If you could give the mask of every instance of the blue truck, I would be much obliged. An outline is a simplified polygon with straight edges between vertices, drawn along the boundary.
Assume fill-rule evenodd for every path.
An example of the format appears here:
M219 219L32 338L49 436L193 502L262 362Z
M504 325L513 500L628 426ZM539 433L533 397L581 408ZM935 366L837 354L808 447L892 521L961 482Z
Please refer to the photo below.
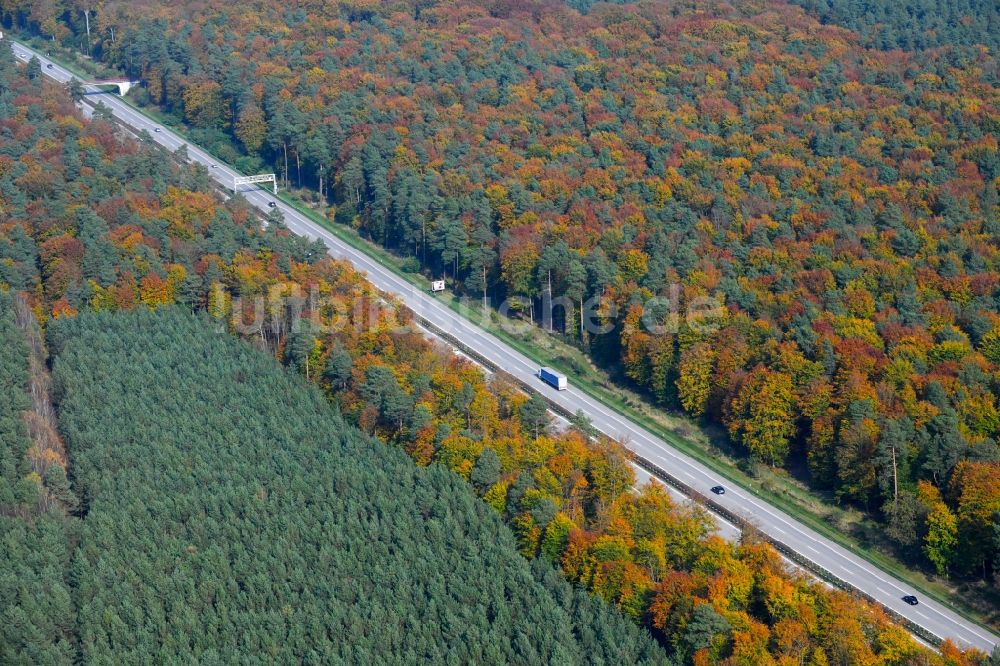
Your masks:
M538 373L538 377L543 381L558 390L566 390L568 386L568 381L566 376L547 367L541 367Z

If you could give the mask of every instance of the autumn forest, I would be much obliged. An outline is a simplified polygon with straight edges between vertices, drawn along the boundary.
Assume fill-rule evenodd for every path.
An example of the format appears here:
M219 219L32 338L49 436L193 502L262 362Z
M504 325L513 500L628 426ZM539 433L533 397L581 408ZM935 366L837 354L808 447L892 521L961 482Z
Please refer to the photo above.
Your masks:
M1000 112L997 8L987 3L912 2L911 13L943 17L920 32L889 3L798 2L433 2L100 2L85 25L81 3L0 1L0 19L7 28L44 36L142 82L133 98L189 129L191 139L246 172L272 169L305 203L465 297L509 305L514 316L546 330L655 404L721 430L749 464L789 470L822 496L871 516L907 564L995 596L1000 575ZM248 655L317 663L991 664L998 659L946 644L927 650L881 609L789 569L773 549L752 535L727 543L703 508L678 502L657 482L639 487L622 445L596 434L583 417L556 428L543 401L427 339L405 308L317 244L292 235L274 212L264 219L239 195L222 201L208 175L98 116L84 120L67 90L0 53L0 663L244 661ZM332 332L311 327L307 291L349 303L350 324ZM701 298L721 304L708 325L659 334L651 326ZM247 311L258 296L296 306ZM290 558L279 543L293 533L304 556ZM236 417L194 417L203 403ZM586 314L605 326L598 334L581 325ZM367 620L349 617L361 593ZM289 583L267 580L277 567Z
M101 58L147 83L141 95L187 122L224 157L275 166L292 187L311 188L335 218L454 283L457 290L515 304L529 320L545 320L545 294L565 294L571 303L591 302L612 332L592 337L576 323L581 308L559 308L552 327L665 406L722 424L747 455L767 465L805 467L811 484L880 518L902 551L915 550L941 574L990 579L998 549L991 535L1000 494L982 502L974 479L996 479L1000 425L995 382L1000 360L998 245L997 59L978 43L991 31L973 23L953 47L913 53L867 49L863 38L788 7L780 19L768 2L738 8L718 2L698 12L669 2L593 6L585 16L556 4L403 3L374 10L375 3L301 3L291 12L260 2L250 11L200 5L196 13L138 3L107 3L98 18L101 34L114 25L118 36L95 43ZM664 317L662 295L676 293L678 305L709 295L725 306L713 332L650 336L644 324ZM72 12L52 30L61 35L80 28Z

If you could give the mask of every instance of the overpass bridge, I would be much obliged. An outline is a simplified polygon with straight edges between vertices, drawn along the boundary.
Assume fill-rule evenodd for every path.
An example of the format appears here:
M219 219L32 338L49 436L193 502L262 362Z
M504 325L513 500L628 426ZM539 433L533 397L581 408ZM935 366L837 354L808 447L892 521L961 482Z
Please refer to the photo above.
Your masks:
M118 78L120 79L112 79L89 81L82 81L81 83L84 88L86 94L98 94L105 91L98 89L105 87L115 87L120 96L124 96L134 87L138 86L141 82L132 80ZM38 54L21 44L19 49L18 44L12 40L8 40L11 44L16 56L20 59L26 61L33 56L38 58ZM54 63L48 61L45 66L48 70L54 68ZM0 30L0 40L4 40L4 33Z
M104 87L113 87L117 88L119 95L123 96L127 94L131 88L138 86L141 82L124 79L109 79L107 80L89 81L81 82L88 94L95 94L105 92L95 88Z

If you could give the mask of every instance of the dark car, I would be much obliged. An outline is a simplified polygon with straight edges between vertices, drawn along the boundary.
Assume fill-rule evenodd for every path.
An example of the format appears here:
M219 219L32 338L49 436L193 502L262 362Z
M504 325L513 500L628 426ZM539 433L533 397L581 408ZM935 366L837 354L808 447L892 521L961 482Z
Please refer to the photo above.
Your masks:
M725 493L725 489L722 485L718 485L712 488L711 487L711 492L718 495L724 495Z
M53 64L51 63L49 63L45 66L49 69L51 69L53 68Z
M912 595L907 595L902 598L903 601L912 606L916 606L919 602L916 596Z
M269 207L276 207L276 202L274 201L269 201L268 204Z

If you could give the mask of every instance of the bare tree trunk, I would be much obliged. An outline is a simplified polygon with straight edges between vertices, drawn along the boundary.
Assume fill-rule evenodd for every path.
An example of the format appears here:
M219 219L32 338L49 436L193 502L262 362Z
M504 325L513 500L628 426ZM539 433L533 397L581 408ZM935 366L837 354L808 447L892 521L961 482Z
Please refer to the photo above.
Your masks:
M283 142L284 168L284 186L287 190L288 186L288 151L287 142Z
M893 478L894 501L898 501L898 490L897 471L896 456L895 445L893 445L892 448Z
M89 58L91 54L91 34L89 22L89 15L90 9L88 8L84 10L86 26L87 40L87 52Z
M552 292L551 269L549 269L547 273L548 279L548 329L550 333L553 332L553 315Z

